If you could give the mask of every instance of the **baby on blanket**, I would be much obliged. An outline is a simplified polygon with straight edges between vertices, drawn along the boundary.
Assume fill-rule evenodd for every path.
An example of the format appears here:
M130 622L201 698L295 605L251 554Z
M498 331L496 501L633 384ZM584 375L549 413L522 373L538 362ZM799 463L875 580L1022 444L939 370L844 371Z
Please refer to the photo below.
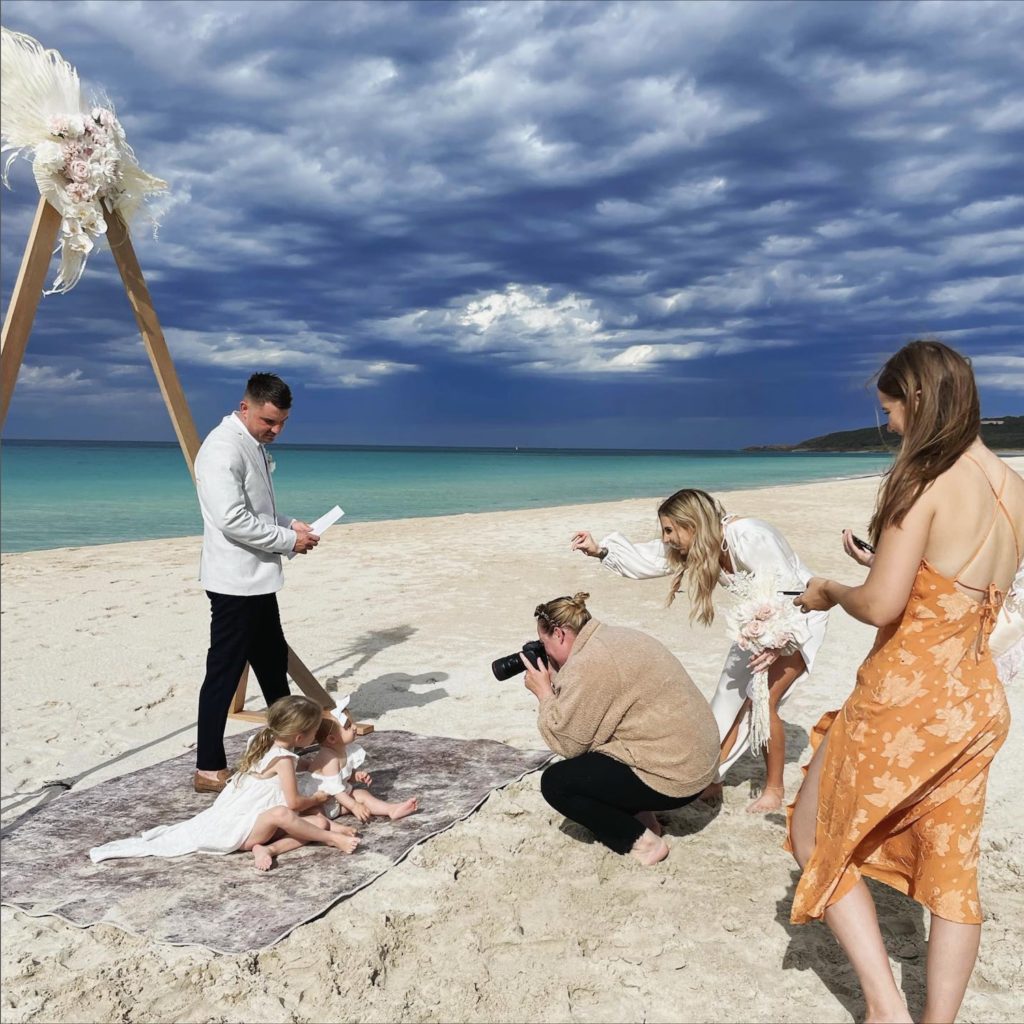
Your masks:
M354 724L345 709L348 702L347 696L330 714L331 727L327 735L321 740L319 752L300 760L298 780L299 792L304 796L312 796L319 791L334 797L320 808L321 812L332 819L349 812L361 822L366 822L375 815L397 820L418 811L418 803L415 797L399 803L388 803L372 795L368 789L354 788L351 781L368 786L372 784L372 778L368 773L358 770L365 760L365 750L353 742L356 736Z

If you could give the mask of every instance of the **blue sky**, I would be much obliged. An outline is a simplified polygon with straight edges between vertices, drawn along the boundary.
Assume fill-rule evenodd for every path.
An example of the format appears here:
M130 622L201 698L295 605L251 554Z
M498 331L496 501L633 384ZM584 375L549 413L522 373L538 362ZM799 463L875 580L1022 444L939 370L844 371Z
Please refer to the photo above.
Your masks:
M89 86L110 95L142 166L171 184L157 240L140 224L133 238L201 433L234 405L250 370L273 369L291 383L297 400L284 441L298 442L691 448L786 442L874 421L872 373L905 339L937 334L974 359L986 414L1024 413L1024 3L323 3L6 2L3 23L61 51ZM8 437L174 439L109 252L95 254L77 289L42 301L5 431ZM3 194L2 271L6 307L38 194L24 162Z

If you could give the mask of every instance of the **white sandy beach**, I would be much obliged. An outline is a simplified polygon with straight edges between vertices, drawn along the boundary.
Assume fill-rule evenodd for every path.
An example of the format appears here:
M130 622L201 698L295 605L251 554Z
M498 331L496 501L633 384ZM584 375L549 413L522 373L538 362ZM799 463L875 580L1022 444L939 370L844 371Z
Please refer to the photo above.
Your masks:
M2 909L3 1021L848 1021L861 1010L852 973L824 925L794 928L787 923L795 864L781 848L784 819L743 813L763 766L748 756L728 776L723 810L700 818L702 829L670 838L669 861L648 870L566 830L540 797L536 773L492 796L475 815L419 848L375 883L264 953L235 956L160 945L106 926L85 929ZM654 500L631 500L609 504L336 526L313 555L290 562L280 607L289 642L329 689L351 693L354 715L381 728L497 740L538 748L533 699L520 680L495 683L488 664L533 636L532 610L539 600L586 589L596 618L649 631L675 651L707 697L713 693L727 644L721 616L711 629L688 626L685 599L666 609L667 580L625 582L568 548L574 529L619 530L639 540L655 536ZM194 742L195 709L208 638L208 603L196 581L200 540L192 538L2 556L2 787L4 824L61 790L43 784L66 779L77 791L187 751ZM991 774L981 870L986 921L980 958L960 1019L981 1022L1019 1021L1024 990L1024 812L1013 774L1024 752L1019 691L1009 693L1015 724ZM878 480L860 479L721 494L728 510L763 517L778 525L816 572L854 582L863 573L841 551L840 530L866 527ZM796 789L807 733L821 713L842 703L874 633L837 610L813 677L799 685L788 705L788 795ZM895 895L886 923L897 970L918 1009L924 969L921 907Z

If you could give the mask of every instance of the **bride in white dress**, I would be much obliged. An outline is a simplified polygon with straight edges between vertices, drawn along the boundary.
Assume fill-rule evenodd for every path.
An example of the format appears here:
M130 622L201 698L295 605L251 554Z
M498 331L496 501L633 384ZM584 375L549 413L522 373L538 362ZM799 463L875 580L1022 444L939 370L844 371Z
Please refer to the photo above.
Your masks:
M329 798L322 790L306 797L298 792L295 748L313 743L323 715L321 708L303 696L289 696L276 701L268 710L266 727L254 734L235 773L213 804L196 816L175 824L158 826L135 837L114 841L89 850L94 864L109 859L153 856L174 857L195 853L226 855L237 850L252 851L257 870L270 869L276 856L312 842L333 846L345 853L352 853L360 843L353 829L331 822L321 813L311 813Z
M780 591L799 591L814 574L798 557L782 534L774 526L762 520L726 514L720 503L704 491L684 488L665 500L658 509L662 539L635 544L616 531L596 542L588 531L578 531L572 539L571 548L600 559L605 568L628 579L645 579L674 574L670 603L686 582L690 601L690 617L710 626L714 618L713 591L735 573L772 574ZM762 794L747 809L754 814L779 809L784 795L785 731L777 710L787 699L794 682L809 673L825 635L828 612L815 612L806 616L807 630L795 653L786 655L771 651L753 658L734 643L729 650L711 706L719 727L723 748L718 777L705 792L706 799L720 799L722 777L750 746L750 703L755 672L767 670L769 687L770 741L765 749L766 781Z

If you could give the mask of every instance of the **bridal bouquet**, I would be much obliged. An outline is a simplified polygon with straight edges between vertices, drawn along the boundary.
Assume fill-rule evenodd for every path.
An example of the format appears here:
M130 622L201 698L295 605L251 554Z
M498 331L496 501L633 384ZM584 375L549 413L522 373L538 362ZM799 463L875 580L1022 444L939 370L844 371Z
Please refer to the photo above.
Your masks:
M730 637L738 647L754 656L770 651L784 655L794 653L808 634L807 622L789 598L780 595L781 586L773 574L738 573L726 580L726 587L737 600L737 605L725 614ZM755 751L768 745L770 734L768 672L756 672L746 694L752 701L750 726L751 748Z
M21 154L31 159L40 194L60 212L62 219L60 242L61 268L50 292L67 292L78 282L97 239L106 233L106 213L116 211L128 222L146 198L167 189L166 183L144 172L139 166L122 127L110 106L86 103L82 98L77 71L54 50L45 50L34 38L2 29L2 82L0 86L0 131L5 155L2 181L7 185L10 165Z

